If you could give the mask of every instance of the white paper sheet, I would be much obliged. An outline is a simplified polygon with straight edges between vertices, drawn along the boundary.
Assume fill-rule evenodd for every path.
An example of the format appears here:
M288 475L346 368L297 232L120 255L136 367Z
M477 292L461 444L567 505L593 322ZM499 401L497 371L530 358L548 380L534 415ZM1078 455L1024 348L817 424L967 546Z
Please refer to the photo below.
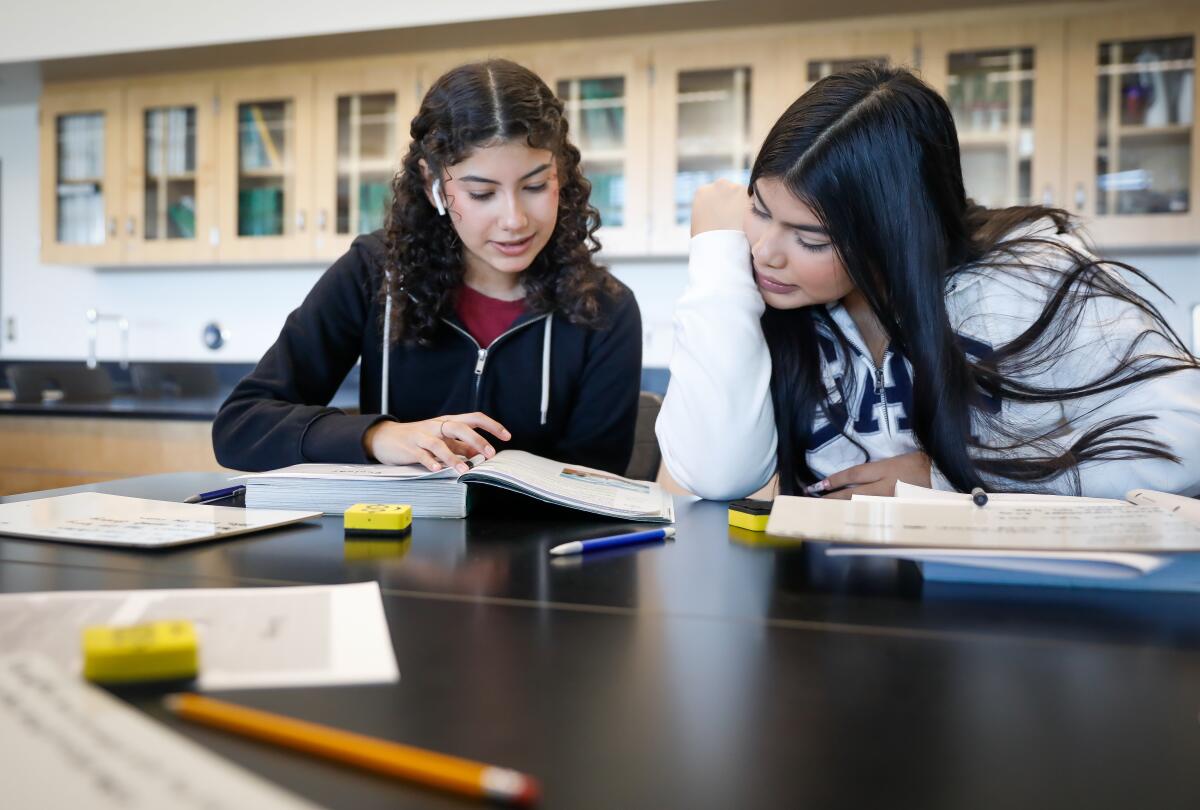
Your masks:
M50 592L0 595L0 648L7 652L27 651L41 653L71 673L82 673L81 634L84 627L92 625L124 625L162 619L188 619L195 623L200 639L200 689L217 689L320 685L398 681L399 674L376 581L348 585L253 588Z
M3 775L2 804L11 808L87 808L91 810L291 810L313 810L317 807L216 756L103 691L69 675L44 656L28 653L0 656L0 771Z
M127 497L94 492L79 493L0 504L0 534L28 538L91 544L143 548L161 548L254 532L321 516L320 512L271 510L180 503Z
M770 534L819 541L889 546L1029 550L1166 552L1200 550L1200 528L1162 508L1117 503L1099 504L1070 499L1045 503L991 503L981 508L953 502L876 499L842 501L790 496L776 497L766 532Z

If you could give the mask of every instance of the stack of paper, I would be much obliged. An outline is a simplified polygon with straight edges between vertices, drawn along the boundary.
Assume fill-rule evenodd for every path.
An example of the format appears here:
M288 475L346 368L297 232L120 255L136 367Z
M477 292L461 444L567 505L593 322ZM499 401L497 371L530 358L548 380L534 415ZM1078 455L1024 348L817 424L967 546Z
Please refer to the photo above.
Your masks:
M243 476L246 487L246 507L251 508L288 509L298 508L318 510L328 514L341 514L356 503L403 503L411 505L415 517L464 518L469 510L467 485L457 480L457 474L452 468L432 473L420 465L300 464L274 471Z
M938 492L899 483L894 497L855 496L849 501L783 497L776 500L768 530L770 534L837 543L825 552L830 556L883 556L917 562L927 580L1004 584L1098 587L1145 590L1200 591L1200 503L1188 498L1143 490L1128 492L1126 500L1038 495L992 494L986 506L976 507L968 494Z

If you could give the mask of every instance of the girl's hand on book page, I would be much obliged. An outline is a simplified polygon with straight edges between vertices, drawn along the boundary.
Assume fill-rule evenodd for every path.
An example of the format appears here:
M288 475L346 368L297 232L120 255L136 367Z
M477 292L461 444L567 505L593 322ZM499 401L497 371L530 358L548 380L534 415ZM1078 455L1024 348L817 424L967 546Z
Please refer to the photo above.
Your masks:
M931 466L929 458L922 452L913 452L875 462L871 462L848 468L812 485L808 490L808 494L835 499L849 499L855 494L893 496L897 480L929 488L931 484Z
M371 427L363 438L367 453L380 463L397 465L418 463L435 472L449 466L462 474L471 469L462 459L481 454L490 459L497 452L476 430L483 430L502 440L508 441L512 436L503 426L483 413L448 415L417 422L381 422Z
M747 188L725 179L698 188L693 200L691 216L691 236L713 230L743 230L743 221L750 203Z

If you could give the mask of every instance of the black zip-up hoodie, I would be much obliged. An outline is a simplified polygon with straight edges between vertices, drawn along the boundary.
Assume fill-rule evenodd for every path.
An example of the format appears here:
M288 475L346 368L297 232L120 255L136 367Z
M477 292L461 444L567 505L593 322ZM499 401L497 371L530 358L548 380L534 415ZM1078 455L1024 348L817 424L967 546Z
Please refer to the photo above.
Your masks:
M357 238L349 250L323 274L299 308L290 314L276 342L222 405L212 428L217 461L230 468L259 471L305 462L367 463L362 437L373 424L391 418L407 423L449 414L482 411L498 421L513 434L509 443L487 435L493 447L522 449L557 460L623 473L632 453L641 370L641 317L633 294L623 284L617 298L604 297L602 327L596 330L572 324L562 315L525 313L486 349L481 349L454 315L444 319L429 346L392 345L388 358L388 416L380 415L383 366L381 318L384 302L380 294L386 257L382 231ZM360 356L360 415L349 414L327 405Z

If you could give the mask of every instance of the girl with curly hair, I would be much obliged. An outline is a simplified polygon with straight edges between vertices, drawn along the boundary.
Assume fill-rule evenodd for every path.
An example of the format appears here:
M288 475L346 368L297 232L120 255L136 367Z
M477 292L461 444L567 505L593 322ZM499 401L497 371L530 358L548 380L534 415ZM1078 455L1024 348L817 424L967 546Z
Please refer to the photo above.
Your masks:
M536 74L507 60L490 60L449 70L429 90L411 124L411 143L393 183L393 203L385 230L359 237L289 317L277 341L223 405L212 428L217 459L227 467L258 471L303 462L422 464L432 471L447 467L466 472L462 458L513 447L567 462L623 473L632 452L641 369L641 316L632 293L594 261L599 214L588 202L590 185L581 172L579 150L570 143L562 104ZM361 357L360 415L327 406L346 375Z
M965 196L954 118L942 97L904 68L865 67L823 78L791 105L770 131L751 171L749 188L722 183L699 190L693 205L689 285L676 309L671 378L656 430L673 478L698 495L716 499L743 497L777 474L780 492L848 499L853 493L892 495L897 481L968 493L974 488L1115 497L1140 486L1193 496L1200 493L1200 365L1141 290L1158 288L1133 267L1093 256L1068 212L1037 205L987 210Z

